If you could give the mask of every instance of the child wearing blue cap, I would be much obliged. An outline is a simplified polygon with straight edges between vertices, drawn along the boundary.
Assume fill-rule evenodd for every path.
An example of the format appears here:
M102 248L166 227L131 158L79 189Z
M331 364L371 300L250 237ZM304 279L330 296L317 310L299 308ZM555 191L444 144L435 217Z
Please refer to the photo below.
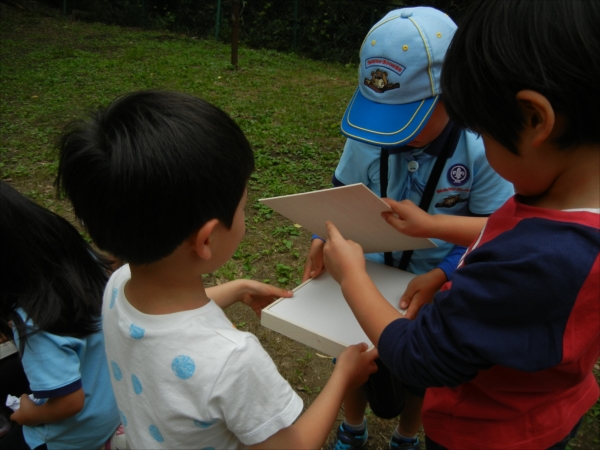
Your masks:
M507 2L480 1L464 18L446 55L441 80L448 114L457 123L481 134L490 166L513 184L517 193L490 217L477 239L470 246L451 279L414 320L407 320L381 296L365 271L361 246L344 239L330 222L324 252L327 269L340 284L344 296L368 337L378 349L381 360L402 383L428 387L422 411L428 449L565 449L577 430L583 415L598 400L599 390L592 369L600 356L600 168L600 89L597 81L600 72L598 23L600 19L600 3L584 0L518 0ZM393 214L405 215L396 202L390 202L394 213L384 213L390 223L401 226ZM465 218L449 217L442 222L452 228ZM463 233L441 233L461 241Z
M362 182L377 194L395 200L409 200L431 214L487 217L505 202L514 192L511 184L500 177L487 163L481 138L457 125L446 114L440 84L442 63L457 25L445 14L428 6L393 10L375 24L365 38L360 51L359 85L342 118L341 131L348 138L340 161L333 177L333 185L338 186ZM392 448L419 448L417 433L421 426L420 413L424 389L399 383L383 365L379 363L379 370L363 388L348 394L344 403L345 420L338 431L338 448L356 448L363 445L368 436L364 414L367 402L378 417L393 418L401 414L400 423L390 441ZM368 259L400 268L418 275L409 285L400 302L400 308L407 308L406 317L414 318L422 304L431 300L433 296L450 278L466 248L439 240L434 240L438 248L421 250L365 255ZM303 280L316 276L323 270L323 241L314 238L304 272Z

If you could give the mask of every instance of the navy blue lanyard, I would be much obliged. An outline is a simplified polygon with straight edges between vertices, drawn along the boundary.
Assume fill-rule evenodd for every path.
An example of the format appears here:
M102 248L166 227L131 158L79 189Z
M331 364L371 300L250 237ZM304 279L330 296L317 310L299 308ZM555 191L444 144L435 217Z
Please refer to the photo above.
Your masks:
M428 211L435 190L448 157L453 154L460 137L461 128L454 126L450 131L444 146L438 155L435 163L426 185L425 189L420 201L419 206L423 211ZM387 148L381 148L380 161L380 176L381 198L387 197L389 158L389 153ZM413 254L413 250L403 251L398 268L402 270L406 270ZM393 267L393 260L391 252L384 252L384 259L385 264Z

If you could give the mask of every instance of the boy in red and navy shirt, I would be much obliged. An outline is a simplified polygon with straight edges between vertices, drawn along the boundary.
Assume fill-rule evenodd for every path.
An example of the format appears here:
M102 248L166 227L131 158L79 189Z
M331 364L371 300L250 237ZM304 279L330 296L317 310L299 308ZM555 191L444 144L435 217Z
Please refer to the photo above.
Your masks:
M422 412L428 449L564 449L577 430L582 416L598 400L599 390L591 369L600 356L600 110L599 61L596 57L600 36L595 27L600 19L600 3L568 0L545 2L522 0L508 2L480 2L465 16L447 54L442 73L442 83L448 115L458 123L483 135L489 165L514 185L517 194L491 216L475 242L471 244L457 271L430 305L424 305L415 320L407 320L382 297L365 272L362 251L356 243L344 240L332 223L328 224L329 238L325 246L325 260L329 273L341 284L342 292L367 335L379 350L380 358L401 382L428 388ZM422 233L460 244L471 231L468 218L435 216L431 221L403 202L389 202L394 212L387 215L388 223L405 232L410 224L423 224Z

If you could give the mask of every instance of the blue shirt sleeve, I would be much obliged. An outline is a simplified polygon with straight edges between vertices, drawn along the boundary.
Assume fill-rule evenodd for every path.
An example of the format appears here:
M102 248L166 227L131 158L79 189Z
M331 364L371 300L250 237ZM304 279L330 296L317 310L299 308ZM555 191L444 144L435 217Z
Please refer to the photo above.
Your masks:
M452 275L456 269L461 258L466 251L466 247L457 245L456 244L449 254L438 264L437 268L441 269L445 273L447 280L450 280Z
M39 332L27 338L26 344L21 358L24 370L29 381L32 392L36 398L52 398L64 396L76 391L82 387L80 368L80 355L85 353L85 341L72 337L60 336L45 332ZM15 342L18 347L19 337L15 331ZM30 322L25 322L30 326Z
M379 168L381 148L359 142L351 139L347 139L345 145L344 150L334 174L334 178L340 185L347 185L361 183L370 188L376 195L380 196L380 168Z

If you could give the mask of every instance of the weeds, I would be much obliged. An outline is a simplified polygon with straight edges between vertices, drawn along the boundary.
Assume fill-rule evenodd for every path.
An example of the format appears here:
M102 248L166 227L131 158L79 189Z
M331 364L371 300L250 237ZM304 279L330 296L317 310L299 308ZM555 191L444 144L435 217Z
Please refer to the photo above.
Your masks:
M2 83L0 130L3 138L0 147L0 176L29 193L31 198L56 210L61 206L37 186L51 186L57 166L54 144L64 125L122 94L133 90L154 88L178 90L199 96L221 107L232 116L245 132L255 151L256 170L249 179L249 203L245 247L214 275L225 280L241 277L275 280L280 285L289 287L301 281L297 267L308 249L309 237L307 233L258 202L258 198L291 194L330 186L331 175L341 152L343 140L338 131L339 119L354 89L355 69L339 65L302 59L292 55L240 48L240 71L229 70L229 47L215 42L191 39L162 31L145 31L43 17L27 18L4 14L2 18L0 57L0 79Z

